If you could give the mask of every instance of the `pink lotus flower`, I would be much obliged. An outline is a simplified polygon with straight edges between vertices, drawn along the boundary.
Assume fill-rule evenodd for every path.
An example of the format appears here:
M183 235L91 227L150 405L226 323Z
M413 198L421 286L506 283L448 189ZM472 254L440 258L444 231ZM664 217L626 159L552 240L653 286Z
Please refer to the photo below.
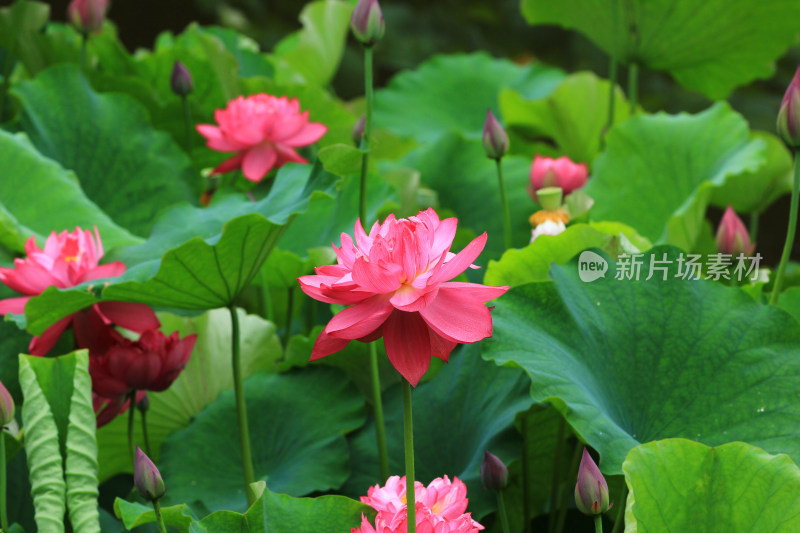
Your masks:
M574 496L578 510L587 515L597 515L605 512L613 506L613 502L609 502L609 496L607 483L602 474L584 446L576 484L574 491Z
M125 272L125 265L120 262L98 265L104 252L96 227L93 235L91 231L76 228L74 232L53 233L47 238L44 250L39 249L32 236L25 244L27 259L15 259L13 269L0 267L0 282L25 296L0 300L0 314L23 314L25 306L31 296L40 295L47 287L68 288L88 281L117 276ZM113 323L127 329L138 332L159 327L160 323L151 309L147 305L121 302L100 302L88 310L68 315L51 326L39 337L34 337L29 346L29 352L33 355L44 355L55 345L61 334L77 320L100 321L105 324ZM81 346L81 336L88 344L94 332L90 330L76 328L76 342Z
M777 130L779 135L787 145L794 147L800 146L800 67L798 67L785 93L780 106L777 121Z
M720 222L715 238L718 252L725 254L730 254L736 256L740 254L750 255L754 249L754 245L751 244L749 233L743 222L737 215L730 204L726 209Z
M469 267L485 246L487 237L485 233L474 240L457 255L450 252L458 220L452 217L441 221L432 208L407 219L396 219L392 214L381 224L376 222L367 235L359 220L355 226L355 241L343 232L341 249L334 246L338 264L315 268L316 274L298 278L302 290L311 297L327 303L352 306L341 311L328 323L317 339L310 360L315 360L341 350L352 340L368 342L383 336L390 363L415 387L429 367L432 355L446 361L457 343L474 343L492 335L491 311L483 304L505 293L509 287L493 287L470 283L448 282Z
M537 155L533 161L530 173L529 193L538 202L537 191L545 187L558 187L562 189L564 196L584 186L588 179L588 166L583 163L575 163L565 156L555 159Z
M130 399L122 396L113 398L105 398L93 392L92 397L93 409L97 417L96 422L97 429L102 427L112 421L117 416L125 412L130 407ZM142 401L146 399L147 395L146 391L137 391L136 400L137 405Z
M206 138L208 147L216 151L237 153L213 169L212 174L220 174L240 168L248 180L258 182L273 168L279 168L288 162L308 163L293 149L316 143L327 131L325 124L308 122L309 111L300 113L298 100L261 93L246 97L241 96L229 102L225 109L215 111L215 119L219 125L201 124L196 126L198 132Z

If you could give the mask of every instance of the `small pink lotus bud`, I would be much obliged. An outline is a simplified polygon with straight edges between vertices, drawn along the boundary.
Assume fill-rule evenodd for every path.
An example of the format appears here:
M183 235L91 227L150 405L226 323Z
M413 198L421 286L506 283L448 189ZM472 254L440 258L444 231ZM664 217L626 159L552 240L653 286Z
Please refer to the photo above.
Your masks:
M725 211L719 225L716 235L716 245L718 252L725 254L731 254L735 256L742 254L748 255L752 253L754 247L751 245L748 231L742 221L737 215L730 205L729 205Z
M484 488L488 490L504 490L507 486L508 470L504 463L496 456L485 450L484 457L481 466L480 475Z
M3 427L10 423L14 418L14 410L15 408L13 399L8 391L0 381L0 433ZM3 438L1 434L0 438Z
M357 39L366 46L372 46L381 40L384 34L385 28L385 24L381 9L377 0L359 0L352 14L351 21L351 30Z
M351 135L356 147L359 147L361 144L365 129L366 120L366 116L362 115L353 127L351 131Z
M534 199L538 201L537 191L545 187L557 187L561 188L565 196L585 185L588 178L588 168L586 164L573 162L568 157L564 156L555 159L548 157L536 155L531 166L529 192Z
M134 483L137 489L142 496L149 501L153 501L162 497L165 493L165 486L159 471L154 464L141 449L137 445L135 453L134 476Z
M88 34L100 28L105 20L106 12L109 6L109 0L72 0L68 6L68 18L72 23L81 33Z
M503 157L507 151L509 142L507 135L501 124L497 120L490 110L487 111L482 137L483 145L488 158L495 159L499 159Z
M193 90L193 80L191 74L186 66L178 60L176 60L173 67L170 78L170 83L172 91L179 96L184 97L191 93Z
M777 131L786 144L795 148L800 147L800 67L798 67L793 78L788 87L784 95L779 111L777 122Z
M609 503L609 496L607 483L599 469L587 451L584 447L574 494L577 508L584 514L589 515L597 515L605 512L611 508L614 502Z

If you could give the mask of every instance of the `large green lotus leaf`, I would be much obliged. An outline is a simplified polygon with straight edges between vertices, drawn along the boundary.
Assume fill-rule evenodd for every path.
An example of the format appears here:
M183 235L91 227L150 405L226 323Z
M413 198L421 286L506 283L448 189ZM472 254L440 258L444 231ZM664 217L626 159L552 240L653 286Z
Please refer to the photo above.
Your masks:
M522 135L539 140L547 139L554 143L563 154L569 156L572 160L590 163L601 149L601 138L608 122L610 82L599 78L591 72L581 72L567 76L545 99L527 100L514 90L504 90L500 95L499 107L506 127L519 130ZM615 93L614 124L621 122L629 117L629 107L623 92L617 86ZM520 154L518 147L512 146L512 150Z
M203 33L215 36L225 45L227 51L235 57L239 65L238 75L241 79L255 76L273 76L274 68L267 55L261 53L259 43L253 39L234 30L218 26L207 26L201 27L194 25L190 25L191 30L196 28Z
M564 77L563 71L537 63L522 67L504 59L494 59L484 52L465 55L437 56L422 64L418 70L403 72L394 77L386 88L376 92L374 120L377 127L386 129L403 137L413 137L422 142L430 142L449 131L460 132L471 138L480 138L487 109L497 110L499 93L506 88L514 89L529 99L546 97Z
M756 172L765 162L766 141L750 137L746 120L724 103L718 103L697 115L681 114L672 116L662 113L654 115L639 115L611 129L606 136L606 149L595 161L593 173L585 190L595 201L591 214L592 220L616 220L632 226L643 236L654 242L667 242L687 250L692 249L701 229L712 188L722 186L728 177L747 172ZM646 201L647 209L640 208L642 201Z
M490 260L484 279L485 284L496 286L507 285L512 287L531 282L549 280L550 263L564 264L580 252L589 248L601 248L612 256L639 251L645 251L650 248L650 243L641 237L631 228L622 224L610 222L593 222L589 224L573 224L560 234L554 236L542 235L523 249L508 249L498 261Z
M631 450L623 464L626 480L630 490L625 519L625 531L629 533L656 531L701 531L705 533L747 533L755 531L768 531L778 533L790 533L800 530L800 470L787 455L771 455L756 447L742 442L733 442L716 447L710 447L686 439L667 439L641 445Z
M170 388L162 392L149 392L150 408L147 414L148 436L151 447L151 459L158 461L160 446L164 439L176 430L187 427L196 415L217 399L221 391L233 389L231 358L231 327L230 314L227 309L218 309L193 318L187 318L164 314L159 314L164 333L179 332L181 338L191 334L198 334L193 352L186 367ZM269 369L283 353L274 325L255 315L249 315L237 309L240 326L242 373L246 377L259 370ZM98 430L99 463L101 468L99 478L105 480L118 473L132 471L128 450L127 423L128 417L126 413ZM141 424L136 423L134 438L142 446Z
M32 142L41 153L76 173L86 195L118 223L137 234L143 235L148 232L157 213L164 208L178 202L192 199L190 185L198 182L200 178L192 169L190 161L169 136L153 129L146 112L135 100L121 94L98 94L91 88L76 65L63 64L51 67L32 80L17 84L12 91L22 102L23 112L20 121Z
M44 238L53 231L73 231L76 226L87 229L97 227L106 250L115 246L135 244L142 241L115 224L100 208L85 196L73 173L62 168L58 163L39 153L31 144L24 134L11 134L0 130L0 158L3 162L3 177L0 181L0 244L14 251L23 252L25 240L33 234L40 236L39 244L43 245Z
M756 0L708 0L699 5L694 0L634 0L610 3L594 0L522 0L522 12L530 24L556 24L582 32L607 53L615 55L622 63L636 62L650 69L667 71L686 88L700 92L712 99L726 98L734 88L754 80L768 78L774 73L774 62L790 47L796 44L797 28L794 23L800 15L800 4L792 0L776 0L765 4Z
M28 72L34 74L43 68L46 62L42 47L43 38L41 34L47 24L50 13L50 7L46 2L22 1L0 9L0 44L6 51L13 50ZM1 108L0 117L4 116Z
M135 502L130 502L117 497L114 502L114 513L121 520L125 527L130 530L144 524L156 522L155 512L152 504L143 504ZM196 525L197 521L186 503L172 506L164 507L160 509L162 519L165 525L176 529L181 533L197 533L204 531Z
M450 360L432 380L420 384L412 391L416 479L426 484L440 476L457 477L467 484L470 504L468 509L477 519L496 509L496 497L482 488L479 473L484 451L488 449L507 463L520 456L521 439L514 427L514 418L518 412L528 409L532 403L527 393L529 382L520 369L496 367L481 360L479 345L467 345L451 355ZM351 477L342 489L344 494L354 497L367 494L368 487L381 482L375 444L375 421L371 421L349 439L353 458ZM384 392L383 397L390 469L390 474L403 476L404 472L402 405L400 386L395 385Z
M135 301L167 307L198 310L226 306L258 271L270 249L292 219L307 209L312 199L329 198L338 178L316 166L289 164L280 170L268 196L259 202L252 202L240 195L225 196L207 208L198 208L183 204L170 209L159 218L149 239L144 244L128 247L110 255L105 259L123 261L129 268L117 282L102 289L101 296L108 300ZM26 307L27 328L34 334L39 334L60 318L96 302L97 298L82 285L72 289L61 290L51 287L39 296L31 299Z
M793 160L791 154L781 139L769 133L755 131L752 136L757 139L762 139L766 144L764 155L767 162L755 172L745 172L728 177L724 185L713 190L711 197L711 203L719 207L724 208L730 205L739 213L762 212L778 197L791 192L792 182Z
M532 283L514 288L495 302L493 337L485 342L484 355L499 364L518 364L531 376L533 400L553 402L584 441L600 452L603 472L619 475L625 455L640 443L670 437L685 437L714 446L735 440L750 442L773 453L782 452L800 458L797 431L800 409L795 398L800 379L800 361L795 357L800 343L800 324L790 315L777 307L760 305L742 291L708 281L677 280L678 249L660 246L640 258L645 266L638 281L616 279L619 266L610 260L606 276L587 284L580 280L577 262L551 268L552 282ZM670 269L645 281L652 260L666 260Z
M487 158L480 140L469 140L460 134L453 133L445 135L433 145L409 155L406 164L420 171L422 185L438 191L439 206L454 213L459 218L459 229L469 228L476 236L488 232L487 246L476 264L485 264L486 258L498 258L505 251L502 207L495 161ZM502 159L504 178L512 225L512 245L525 246L531 239L531 227L527 219L538 208L527 192L531 162L527 157L509 156Z
M304 368L302 372L278 374L264 372L256 373L245 381L249 426L256 480L264 480L273 491L299 496L338 488L347 478L350 471L350 459L345 434L361 426L364 420L364 400L341 372L330 368ZM210 510L226 509L244 512L245 497L233 391L226 391L193 420L191 426L171 434L163 443L160 467L166 485L170 488L166 497L172 502L201 502Z
M311 2L303 8L299 18L303 28L285 38L276 46L272 57L276 64L276 78L280 83L293 82L302 82L323 87L331 81L337 70L343 54L353 6L348 2L333 0Z

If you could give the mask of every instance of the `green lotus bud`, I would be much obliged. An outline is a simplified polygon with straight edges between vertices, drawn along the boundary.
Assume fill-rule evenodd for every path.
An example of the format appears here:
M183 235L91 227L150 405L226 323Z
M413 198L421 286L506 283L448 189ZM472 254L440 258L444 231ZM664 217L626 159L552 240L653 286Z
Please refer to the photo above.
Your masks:
M351 30L357 39L366 46L372 46L381 40L384 34L385 28L385 24L381 9L377 0L359 0L352 14L351 21Z

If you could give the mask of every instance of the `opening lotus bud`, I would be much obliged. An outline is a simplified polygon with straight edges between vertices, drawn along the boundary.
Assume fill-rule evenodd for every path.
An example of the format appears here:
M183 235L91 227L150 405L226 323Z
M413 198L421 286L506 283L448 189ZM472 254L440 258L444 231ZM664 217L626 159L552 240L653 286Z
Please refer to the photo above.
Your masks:
M137 489L142 496L149 501L153 501L162 497L165 493L165 486L159 470L144 452L137 446L135 453L134 476L134 483Z
M359 0L353 12L351 19L351 29L354 35L360 42L366 46L372 46L381 40L385 31L385 24L381 9L377 0Z
M611 508L613 504L609 502L609 495L607 483L599 469L586 449L584 448L579 470L574 494L577 508L584 514L589 515L597 515L605 512Z

